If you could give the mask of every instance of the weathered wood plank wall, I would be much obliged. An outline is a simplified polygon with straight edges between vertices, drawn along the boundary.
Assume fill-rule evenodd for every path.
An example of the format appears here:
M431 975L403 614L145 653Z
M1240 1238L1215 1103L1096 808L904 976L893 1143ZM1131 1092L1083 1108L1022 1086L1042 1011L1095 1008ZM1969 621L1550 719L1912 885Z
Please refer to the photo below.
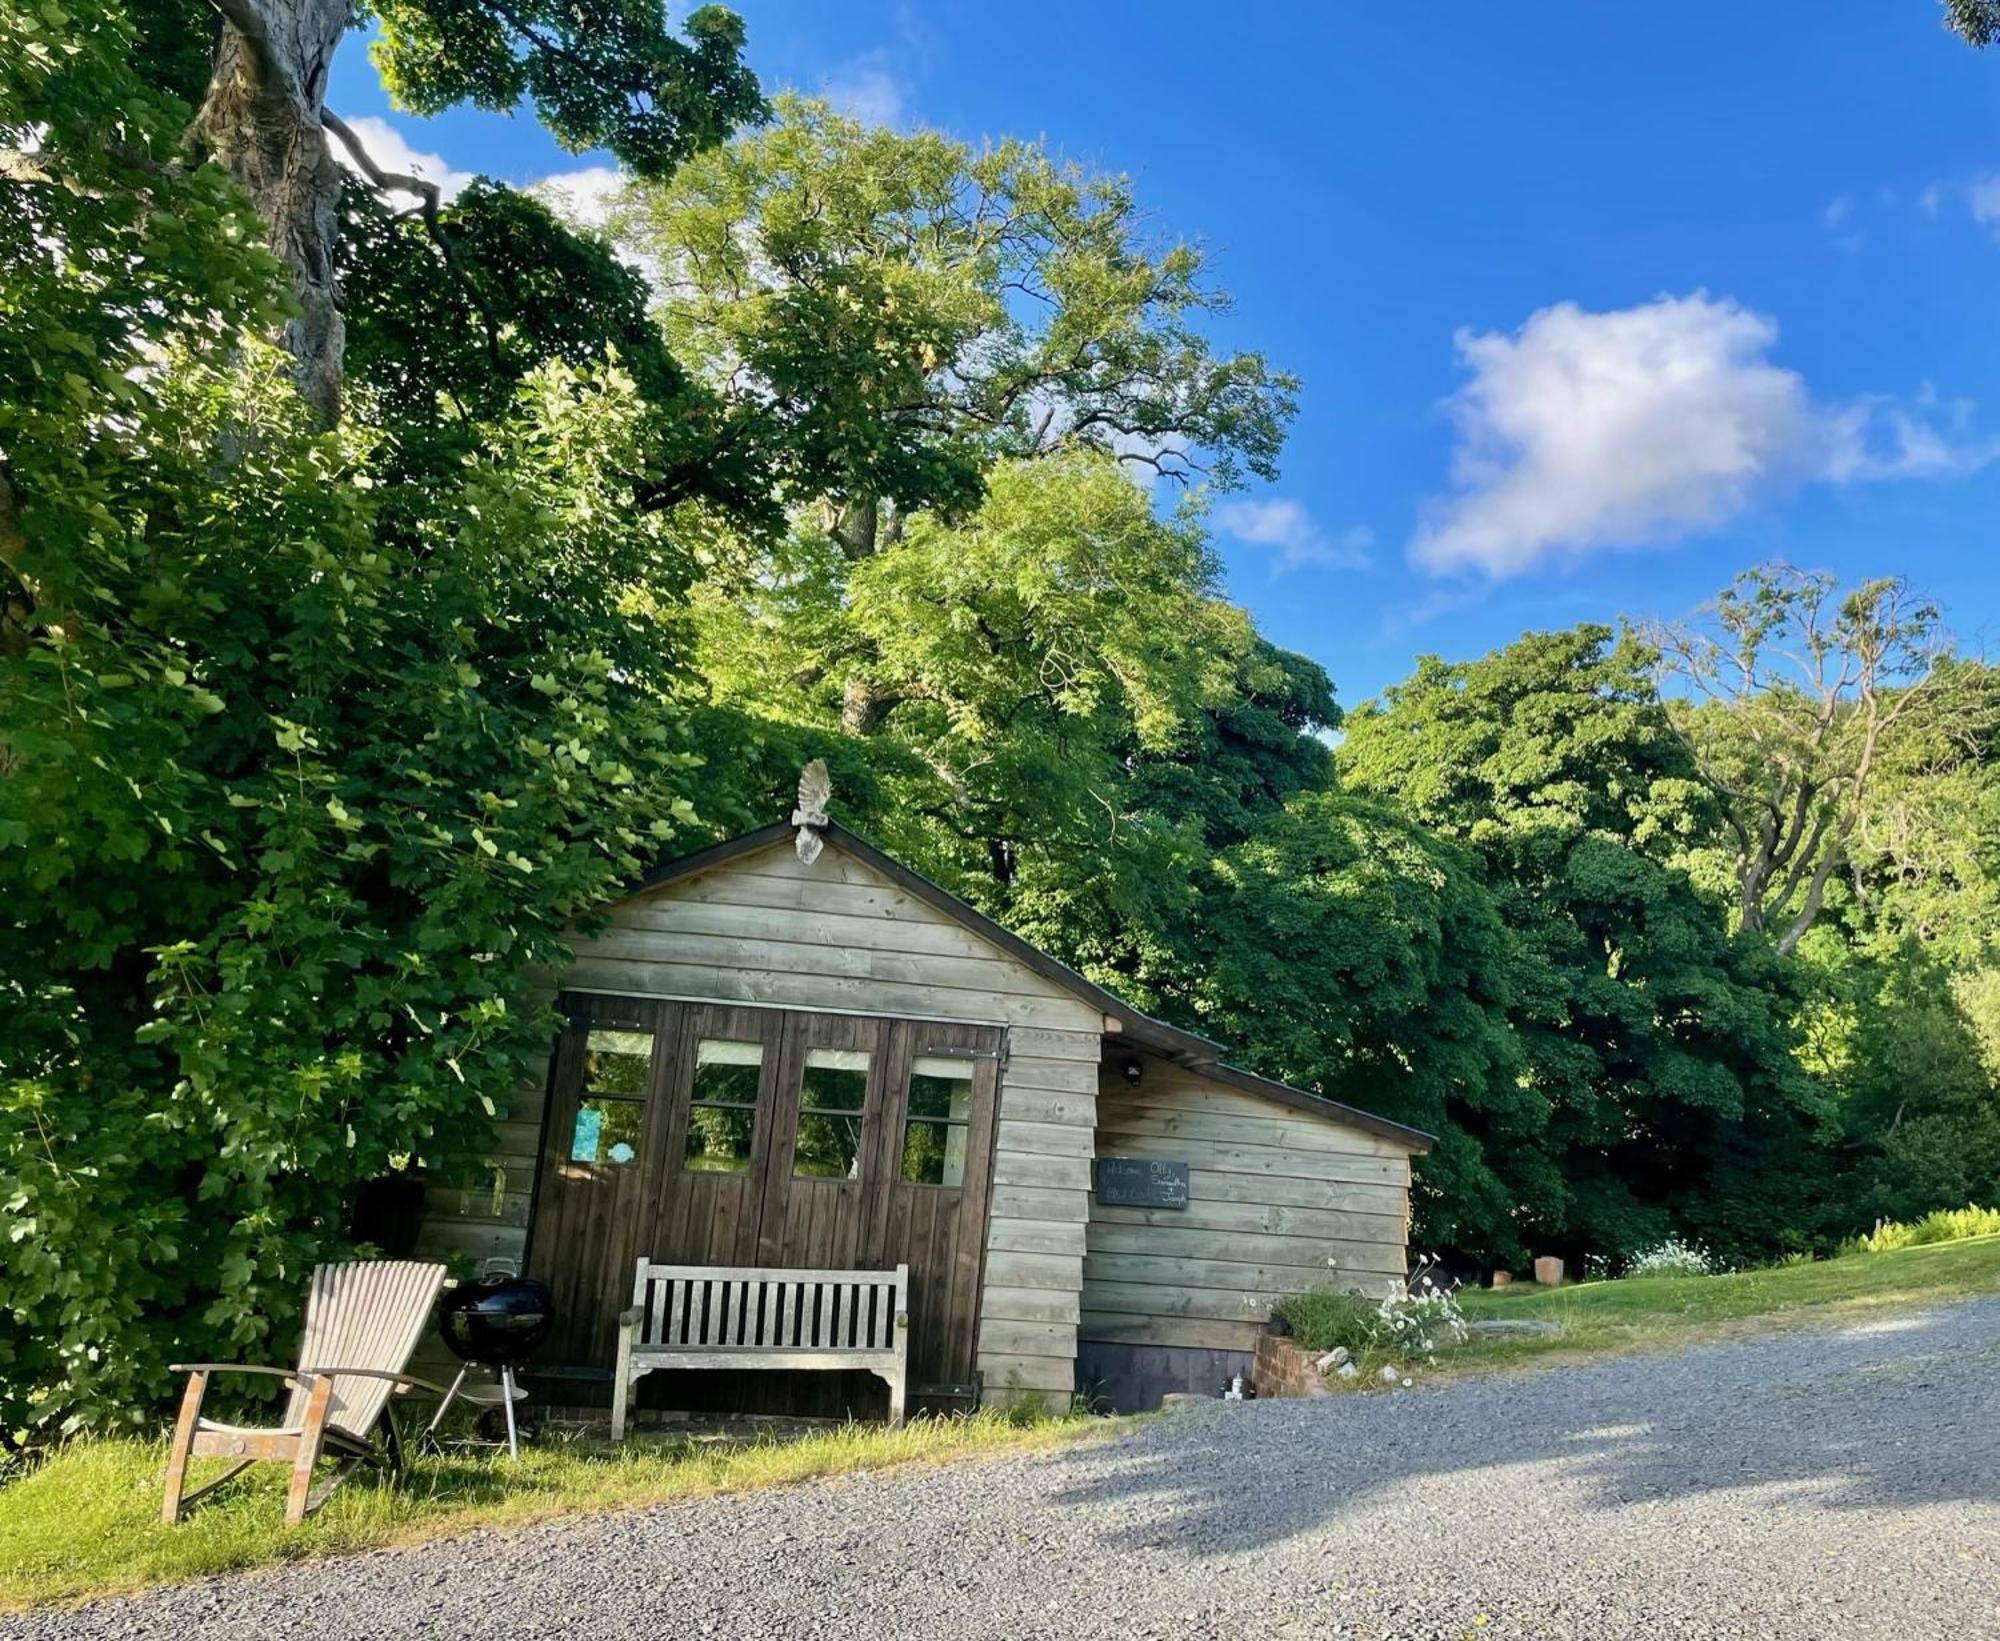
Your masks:
M1107 1061L1099 1090L1097 1155L1189 1163L1189 1203L1183 1210L1094 1205L1088 1227L1080 1337L1107 1344L1249 1351L1278 1299L1330 1283L1376 1291L1405 1272L1410 1157L1400 1143L1268 1101L1151 1055L1118 1053ZM1136 1086L1127 1082L1121 1067L1137 1059L1144 1073Z

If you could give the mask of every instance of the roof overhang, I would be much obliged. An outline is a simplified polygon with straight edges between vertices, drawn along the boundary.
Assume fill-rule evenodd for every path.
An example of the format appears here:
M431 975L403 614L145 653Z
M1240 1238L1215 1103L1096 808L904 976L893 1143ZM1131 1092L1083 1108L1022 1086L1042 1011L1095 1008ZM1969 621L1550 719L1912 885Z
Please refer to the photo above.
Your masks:
M815 827L826 841L892 880L909 894L983 938L1037 974L1095 1007L1103 1017L1105 1036L1182 1063L1215 1080L1326 1120L1341 1122L1409 1145L1413 1152L1428 1152L1435 1141L1427 1133L1223 1063L1224 1045L1152 1017L1015 934L962 899L894 858L857 834L831 821ZM779 822L687 855L661 861L631 884L628 893L641 893L792 840L797 829L791 822Z

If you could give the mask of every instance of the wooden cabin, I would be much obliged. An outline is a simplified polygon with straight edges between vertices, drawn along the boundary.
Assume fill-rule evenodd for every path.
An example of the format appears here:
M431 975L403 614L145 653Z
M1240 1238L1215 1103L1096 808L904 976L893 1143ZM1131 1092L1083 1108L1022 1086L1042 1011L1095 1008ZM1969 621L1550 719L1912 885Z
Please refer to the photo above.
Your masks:
M1226 1065L1220 1045L1144 1015L838 825L810 813L658 867L619 902L560 981L561 1034L544 1084L521 1096L498 1124L490 1174L471 1190L433 1190L419 1248L515 1262L553 1287L559 1325L535 1363L538 1395L557 1404L598 1399L637 1257L687 1265L911 1270L910 1379L915 1406L1088 1395L1123 1410L1153 1405L1170 1389L1215 1390L1228 1373L1248 1373L1255 1341L1279 1298L1330 1282L1375 1289L1404 1274L1410 1159L1432 1143L1424 1133ZM661 1374L643 1384L648 1405L869 1412L883 1392L867 1377Z

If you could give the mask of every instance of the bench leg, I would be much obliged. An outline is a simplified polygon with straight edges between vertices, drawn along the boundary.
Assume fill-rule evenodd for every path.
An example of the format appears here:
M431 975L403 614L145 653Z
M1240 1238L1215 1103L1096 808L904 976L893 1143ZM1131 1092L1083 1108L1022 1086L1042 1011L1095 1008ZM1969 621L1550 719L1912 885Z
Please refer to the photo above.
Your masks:
M611 1437L615 1443L625 1440L632 1383L632 1357L636 1328L622 1319L619 1328L612 1408Z
M906 1377L902 1372L892 1373L884 1372L879 1375L887 1386L889 1395L888 1421L891 1427L899 1427L905 1422L906 1408Z

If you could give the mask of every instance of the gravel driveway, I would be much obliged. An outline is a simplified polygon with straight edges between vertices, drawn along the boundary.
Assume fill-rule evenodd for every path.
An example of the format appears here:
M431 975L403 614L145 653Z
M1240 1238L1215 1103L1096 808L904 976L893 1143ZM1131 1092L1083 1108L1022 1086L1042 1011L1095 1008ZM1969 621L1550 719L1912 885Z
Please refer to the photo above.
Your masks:
M1514 1377L1338 1400L1210 1406L1150 1423L1125 1439L1048 1454L859 1478L464 1539L200 1585L74 1611L0 1621L0 1638L567 1637L837 1637L841 1641L1185 1637L1560 1637L1599 1641L1638 1637L1971 1639L2000 1635L2000 1297L1850 1326Z

